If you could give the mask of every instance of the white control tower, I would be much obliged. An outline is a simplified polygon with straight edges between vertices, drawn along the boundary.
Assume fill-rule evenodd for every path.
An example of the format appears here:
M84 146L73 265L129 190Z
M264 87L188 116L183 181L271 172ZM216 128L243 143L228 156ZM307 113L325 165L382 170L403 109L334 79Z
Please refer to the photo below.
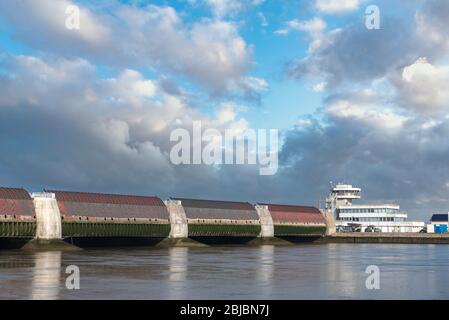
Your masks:
M341 206L345 206L352 205L352 200L361 198L361 188L356 188L351 185L338 183L336 186L332 186L331 182L331 188L330 193L326 201L326 209L333 214L334 218L338 219L337 213L337 209Z

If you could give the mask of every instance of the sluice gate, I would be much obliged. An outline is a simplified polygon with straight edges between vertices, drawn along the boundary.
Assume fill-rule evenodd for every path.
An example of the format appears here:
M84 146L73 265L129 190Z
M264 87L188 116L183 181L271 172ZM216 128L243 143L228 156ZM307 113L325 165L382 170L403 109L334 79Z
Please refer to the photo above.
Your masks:
M216 201L207 200L183 199L173 199L179 202L183 206L186 217L188 233L188 237L193 238L198 238L207 239L207 237L231 237L256 238L260 233L261 228L258 214L255 209L251 204L244 202Z

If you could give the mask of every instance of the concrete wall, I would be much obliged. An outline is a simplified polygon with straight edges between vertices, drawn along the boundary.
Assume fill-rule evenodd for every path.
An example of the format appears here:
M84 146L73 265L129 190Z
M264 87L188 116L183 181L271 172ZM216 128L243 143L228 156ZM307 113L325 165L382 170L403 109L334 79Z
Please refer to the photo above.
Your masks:
M270 238L274 237L274 229L273 220L270 211L268 210L268 206L264 206L256 205L255 208L260 219L261 227L261 232L259 236L259 237L266 238Z
M49 240L62 239L62 228L61 217L58 205L56 199L51 195L39 196L33 196L33 200L35 208L36 216L36 239Z
M186 215L183 207L181 201L173 200L167 200L165 203L167 207L169 214L169 218L171 226L170 238L188 238L188 225Z

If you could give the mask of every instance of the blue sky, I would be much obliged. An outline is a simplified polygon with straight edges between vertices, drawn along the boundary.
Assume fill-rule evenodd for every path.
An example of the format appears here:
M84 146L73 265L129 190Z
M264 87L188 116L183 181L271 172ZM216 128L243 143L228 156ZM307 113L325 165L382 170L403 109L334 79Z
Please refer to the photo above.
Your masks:
M447 109L449 105L449 34L446 21L449 14L448 1L322 0L235 0L135 1L103 0L94 2L82 0L4 0L0 5L0 177L5 184L21 186L37 191L43 188L148 194L168 196L235 199L254 201L314 204L327 193L328 181L342 181L363 187L366 200L396 202L414 215L422 216L449 211L449 144L446 140L449 129ZM260 177L252 166L175 166L168 160L170 131L180 126L189 129L195 120L201 120L207 127L219 129L272 128L280 130L282 141L279 151L280 169L274 177ZM379 7L381 29L366 29L364 12L370 4ZM80 9L80 30L66 29L66 8L72 4Z

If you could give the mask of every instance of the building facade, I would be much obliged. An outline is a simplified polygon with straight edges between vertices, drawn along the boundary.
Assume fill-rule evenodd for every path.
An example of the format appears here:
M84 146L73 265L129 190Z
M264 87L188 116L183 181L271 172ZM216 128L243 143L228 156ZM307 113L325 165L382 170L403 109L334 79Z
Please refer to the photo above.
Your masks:
M363 231L398 232L419 232L425 228L425 223L416 221L408 221L406 213L401 211L399 205L395 204L354 204L353 201L361 198L361 189L348 184L338 184L330 189L330 193L326 201L326 209L332 213L336 221L337 228L348 226L353 226Z
M427 226L427 232L430 233L446 233L448 232L449 216L448 214L433 214L431 218L430 222Z

